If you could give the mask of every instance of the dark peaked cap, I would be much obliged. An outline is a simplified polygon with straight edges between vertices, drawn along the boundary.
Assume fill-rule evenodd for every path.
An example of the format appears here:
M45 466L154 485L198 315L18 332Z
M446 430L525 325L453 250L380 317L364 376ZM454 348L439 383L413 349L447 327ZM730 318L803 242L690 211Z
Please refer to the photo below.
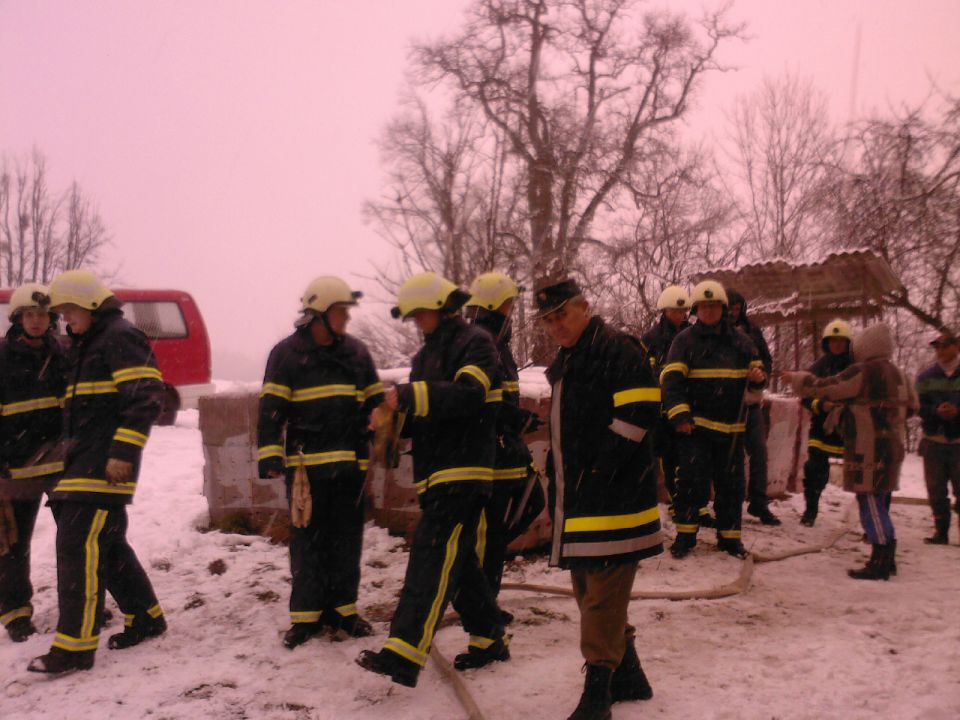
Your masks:
M543 280L544 284L537 287L534 294L534 298L537 309L536 317L540 318L559 309L571 299L583 295L576 281L570 277L560 280Z

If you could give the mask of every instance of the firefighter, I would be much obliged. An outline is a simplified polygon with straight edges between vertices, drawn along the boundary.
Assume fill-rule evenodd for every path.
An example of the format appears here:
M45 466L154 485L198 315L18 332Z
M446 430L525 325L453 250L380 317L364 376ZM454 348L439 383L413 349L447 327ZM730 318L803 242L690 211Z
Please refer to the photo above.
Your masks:
M736 330L726 321L727 295L721 284L712 280L704 280L694 288L691 298L698 319L697 323L679 333L672 344L660 378L663 394L663 408L675 431L679 434L678 453L680 459L677 480L676 519L677 535L670 552L676 559L686 556L695 547L698 528L698 500L712 482L714 489L718 548L739 558L747 555L741 541L741 516L744 490L743 463L746 403L751 399L748 395L761 393L767 377L755 346L745 334Z
M497 352L497 370L493 388L487 397L497 408L495 455L492 494L488 505L481 514L477 544L479 559L494 595L499 594L507 545L526 530L545 505L544 495L532 464L532 455L521 435L537 428L540 423L535 413L520 408L519 369L510 348L512 333L512 314L520 289L512 279L502 273L490 272L478 276L471 285L465 312L474 324L487 330L494 339ZM512 615L501 609L501 615L506 623L512 622Z
M665 288L659 296L657 306L661 313L660 319L642 336L642 342L648 354L648 361L654 378L659 379L660 372L674 338L680 331L689 327L688 316L690 305L689 294L685 288L676 285ZM661 470L663 474L665 487L669 497L668 511L671 517L675 515L674 500L676 493L676 471L678 463L676 452L676 435L665 416L663 416L654 433L654 450L660 459ZM699 501L699 519L701 527L713 527L714 520L709 510L709 487L707 494Z
M109 649L125 649L164 632L168 626L151 584L127 538L127 505L133 501L143 451L151 427L161 411L164 385L146 336L123 318L121 304L94 274L86 270L69 270L56 277L50 287L50 307L66 320L71 341L63 414L63 431L66 448L63 475L49 496L57 526L56 549L57 554L59 618L51 650L30 662L29 671L54 674L92 668L102 625L105 591L109 590L126 618L124 630L108 638Z
M346 333L350 309L362 294L351 290L339 277L323 276L312 279L303 294L294 332L273 348L267 361L259 409L258 434L259 476L285 479L287 495L291 502L290 555L292 586L289 606L291 623L283 638L283 645L292 650L326 628L357 638L373 634L370 624L357 613L364 515L362 493L369 460L368 416L383 401L383 390L369 351L362 342ZM296 488L297 470L306 475ZM293 498L299 490L310 497Z
M11 294L9 305L11 325L4 340L0 341L0 507L0 619L13 642L23 642L37 631L32 623L33 607L31 603L33 588L30 581L30 556L31 540L43 493L51 491L63 467L58 445L61 429L60 398L64 395L65 354L53 333L57 319L49 310L49 289L37 283L26 283Z
M811 412L811 419L808 443L808 456L804 466L803 484L805 501L805 509L800 521L803 526L812 527L815 523L819 507L819 499L829 479L829 458L843 458L843 440L839 433L839 406L830 400L808 397L802 399L802 404ZM825 327L821 340L821 346L824 354L811 365L808 372L819 378L827 377L838 374L851 365L850 345L853 335L850 324L840 319L835 319ZM837 407L837 412L831 412Z
M546 373L551 386L549 478L553 531L549 564L570 570L574 594L581 614L580 647L587 666L583 694L570 720L609 719L611 702L649 699L653 692L642 669L634 643L635 630L628 622L628 604L639 560L663 552L656 492L656 472L649 430L659 422L661 394L638 341L607 326L600 317L592 315L575 279L545 282L534 294L540 323L560 349Z
M767 493L768 478L767 429L762 407L762 393L749 398L746 410L746 430L744 438L745 453L749 458L749 472L747 486L747 512L760 520L763 525L778 526L783 523L769 510L769 501ZM728 288L727 293L729 305L729 320L734 327L742 331L753 341L763 365L764 372L769 376L772 371L772 356L761 329L752 323L748 317L746 299L738 292Z
M492 492L496 407L487 402L496 370L496 349L488 332L464 322L458 314L470 295L434 272L414 274L399 287L397 307L391 309L394 318L413 319L425 340L412 362L410 379L386 397L405 419L403 432L412 439L414 481L422 513L413 538L403 587L385 645L379 652L363 651L356 662L369 671L390 676L394 682L414 688L429 653L435 631L450 598L470 636L468 651L455 657L456 670L474 668L509 659L508 642L493 593L479 564L475 543L480 515Z

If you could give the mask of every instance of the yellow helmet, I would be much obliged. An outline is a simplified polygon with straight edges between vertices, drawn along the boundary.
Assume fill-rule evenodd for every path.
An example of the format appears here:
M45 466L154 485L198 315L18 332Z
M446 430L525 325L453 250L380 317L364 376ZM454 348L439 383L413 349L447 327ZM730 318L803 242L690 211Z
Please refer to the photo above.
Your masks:
M48 311L50 303L49 290L47 286L37 283L27 283L17 288L11 295L9 302L9 320L14 323L15 316L23 310L29 308L39 308Z
M507 300L518 296L520 290L516 283L507 275L497 272L490 272L479 275L470 286L470 299L465 303L468 307L473 306L480 307L490 311L494 311L501 307Z
M356 305L358 299L362 296L362 292L352 291L345 281L338 277L332 276L320 276L312 280L308 285L301 298L301 311L305 313L311 312L324 313L334 304L341 304Z
M50 285L50 307L54 309L62 305L73 304L88 310L95 310L102 306L103 302L114 295L112 291L89 270L77 269L66 271L57 276Z
M697 284L693 289L691 296L691 304L694 306L701 302L714 301L720 301L724 306L728 306L728 299L725 291L722 285L718 282L714 280L704 280Z
M835 319L826 325L823 332L822 339L825 340L832 338L843 338L851 341L853 337L853 330L851 325L847 322L841 319Z
M469 297L469 294L460 289L452 282L433 272L423 272L409 277L400 287L398 293L398 305L390 310L393 317L407 319L415 310L432 310L452 312L460 308Z
M686 289L680 286L672 285L664 289L660 295L657 304L657 310L675 309L682 310L689 310L691 304L689 295Z

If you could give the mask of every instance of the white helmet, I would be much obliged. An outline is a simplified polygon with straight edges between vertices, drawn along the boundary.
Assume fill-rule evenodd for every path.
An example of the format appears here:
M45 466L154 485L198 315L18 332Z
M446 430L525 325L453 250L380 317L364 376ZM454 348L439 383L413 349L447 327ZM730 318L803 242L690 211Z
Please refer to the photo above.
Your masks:
M840 338L852 340L853 336L853 330L851 325L847 322L841 319L836 319L827 324L823 332L822 339L827 340L831 338Z
M321 276L312 280L308 285L301 298L301 311L305 313L311 312L324 313L334 304L341 304L356 305L358 299L362 296L362 292L352 291L345 281L336 276Z
M394 318L406 319L417 310L432 310L450 312L457 310L469 299L469 294L462 290L452 282L436 273L430 272L423 272L409 277L401 286L398 291L398 304L390 310Z
M470 286L470 298L466 303L467 307L475 306L484 308L485 310L494 311L498 309L508 300L518 296L520 290L516 283L507 275L497 272L490 272L479 275Z
M657 310L675 309L682 310L689 310L691 304L689 295L686 289L680 286L672 285L664 289L660 295L657 304Z
M100 308L107 299L114 296L112 292L92 271L82 269L76 269L63 272L54 279L50 286L50 307L55 310L59 306L73 304L90 311Z
M695 306L701 302L717 301L721 302L724 306L728 306L728 299L725 291L722 285L718 282L714 280L704 280L697 284L693 289L691 296L691 304Z
M37 308L49 311L50 300L48 287L38 283L26 283L12 292L9 302L9 318L11 322L15 322L15 318L20 312L28 308Z

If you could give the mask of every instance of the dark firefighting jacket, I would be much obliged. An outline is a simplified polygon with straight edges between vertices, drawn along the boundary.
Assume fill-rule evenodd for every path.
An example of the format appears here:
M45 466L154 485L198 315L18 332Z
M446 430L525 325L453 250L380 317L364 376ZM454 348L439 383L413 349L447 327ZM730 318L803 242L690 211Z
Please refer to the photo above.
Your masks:
M488 332L456 317L445 317L436 330L426 336L424 345L413 358L409 383L398 386L398 406L406 415L404 434L412 439L414 481L423 503L427 493L449 487L468 485L489 494L495 457L496 405L490 395L497 369L496 350Z
M747 335L722 320L712 327L699 322L679 333L672 344L660 377L663 394L663 409L673 428L687 422L714 432L725 433L741 433L745 431L745 405L751 401L747 391L759 393L767 383L748 383L746 378L749 367L764 368L755 347Z
M690 323L685 320L678 329L667 319L665 314L661 313L659 320L642 336L641 340L648 354L648 362L655 379L658 379L663 364L666 358L673 340L680 331L690 327Z
M259 472L262 477L300 464L300 452L313 480L350 471L366 472L369 460L369 433L367 426L370 411L383 401L383 388L366 345L348 334L329 346L320 346L313 340L308 327L302 327L273 347L268 359L260 400L258 428L258 448Z
M19 498L35 498L52 488L63 469L62 457L57 446L62 427L61 404L65 388L66 359L62 345L49 333L43 336L41 347L33 348L19 340L22 330L16 323L10 328L5 339L0 341L0 461L9 473L9 480L0 480L0 495Z
M123 318L123 313L114 301L93 313L93 322L88 331L80 335L71 335L71 346L68 352L69 365L63 415L64 439L67 447L62 478L54 489L50 499L90 503L102 506L131 503L135 492L141 456L151 428L162 408L164 384L146 335ZM132 463L134 467L130 482L110 486L105 479L106 462L112 458Z
M821 398L802 398L802 403L811 413L811 422L807 447L816 448L826 453L839 457L843 455L843 440L837 429L829 433L823 427L828 414L823 408ZM852 364L852 358L849 352L834 354L827 352L811 365L808 372L819 378L829 377L840 373Z
M741 304L741 310L738 320L734 325L748 336L755 345L759 358L762 362L765 373L770 376L773 365L772 356L761 329L750 321L747 313L748 309L746 299L736 291L728 291L728 301L730 305Z
M546 374L552 388L550 424L551 450L548 463L553 529L550 563L564 567L594 567L617 562L633 561L663 551L656 494L657 478L648 431L659 418L660 392L647 364L646 357L637 339L607 327L599 317L592 317L574 348L561 348Z

